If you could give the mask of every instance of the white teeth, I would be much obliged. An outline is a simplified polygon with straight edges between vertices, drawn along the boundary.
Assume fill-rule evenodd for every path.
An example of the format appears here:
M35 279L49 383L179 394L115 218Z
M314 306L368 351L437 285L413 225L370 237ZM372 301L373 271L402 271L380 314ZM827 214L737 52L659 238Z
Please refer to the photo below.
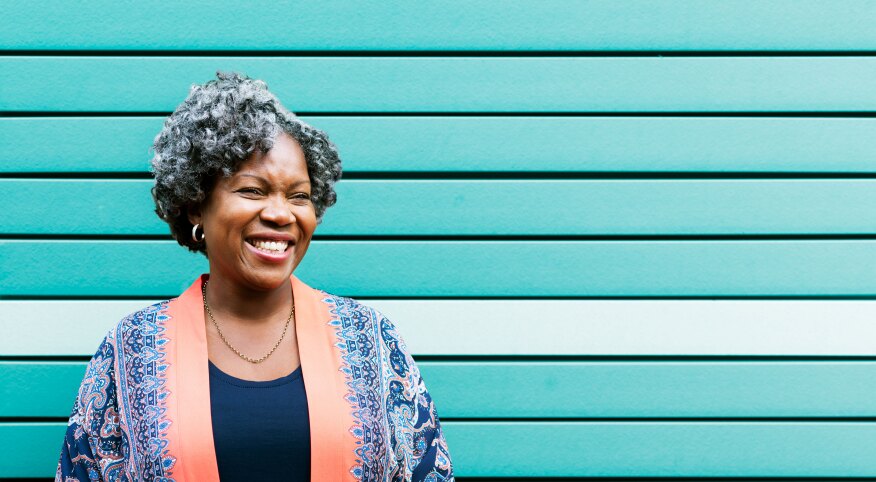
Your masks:
M277 253L285 251L288 246L288 241L273 241L257 240L253 240L251 243L257 248L263 250L272 252Z

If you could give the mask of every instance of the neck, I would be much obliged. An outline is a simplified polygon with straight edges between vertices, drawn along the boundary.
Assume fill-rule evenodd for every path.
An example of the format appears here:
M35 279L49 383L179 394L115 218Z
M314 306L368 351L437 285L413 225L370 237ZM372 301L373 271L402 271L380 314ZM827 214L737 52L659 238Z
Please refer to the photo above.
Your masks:
M212 312L227 322L245 323L255 325L265 323L275 323L277 319L287 317L292 307L292 294L291 283L288 278L277 288L270 290L254 290L243 287L238 283L233 283L211 270L206 289L207 301Z

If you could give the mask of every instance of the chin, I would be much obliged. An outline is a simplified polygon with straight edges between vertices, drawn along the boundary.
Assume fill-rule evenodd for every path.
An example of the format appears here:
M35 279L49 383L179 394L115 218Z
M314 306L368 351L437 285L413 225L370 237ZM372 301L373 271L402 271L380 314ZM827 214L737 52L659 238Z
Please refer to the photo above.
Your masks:
M269 270L261 270L242 273L239 279L251 289L257 291L270 291L278 288L288 281L292 273L292 269L285 269L279 267Z
M264 290L271 290L276 289L283 285L284 283L288 283L291 275L291 272L286 273L285 270L283 273L267 275L258 277L258 286Z

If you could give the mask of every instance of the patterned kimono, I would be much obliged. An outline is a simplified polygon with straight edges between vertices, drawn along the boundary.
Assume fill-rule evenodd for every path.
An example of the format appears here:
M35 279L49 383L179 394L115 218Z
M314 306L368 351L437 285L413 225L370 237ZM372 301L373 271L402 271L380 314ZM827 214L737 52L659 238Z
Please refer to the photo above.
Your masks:
M219 481L212 431L206 333L201 292L205 274L179 297L153 305L127 316L108 334L88 366L71 414L55 481L78 480ZM354 300L312 289L293 276L292 283L296 312L296 332L308 402L311 433L311 481L453 480L451 461L436 410L418 370L392 323L378 312Z

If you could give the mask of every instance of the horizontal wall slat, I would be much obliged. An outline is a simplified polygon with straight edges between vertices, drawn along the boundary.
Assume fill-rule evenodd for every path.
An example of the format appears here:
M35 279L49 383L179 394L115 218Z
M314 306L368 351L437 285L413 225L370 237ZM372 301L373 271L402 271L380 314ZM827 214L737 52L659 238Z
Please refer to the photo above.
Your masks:
M764 417L876 417L876 401L871 395L876 389L876 362L468 362L422 362L417 363L430 392L438 403L439 412L443 418L581 418ZM85 370L85 362L0 362L0 417L67 417Z
M876 111L870 78L876 77L876 57L624 57L614 58L538 57L271 57L106 57L4 56L0 58L0 110L47 112L65 111L138 112L170 111L183 101L191 85L213 78L216 70L236 70L266 81L277 95L293 110L319 112L626 112Z
M876 119L860 118L711 117L432 117L307 116L303 120L326 131L339 148L345 173L362 172L677 172L876 172ZM149 149L165 118L159 117L41 117L37 118L0 118L0 173L29 172L148 172L150 157Z
M383 312L398 328L412 353L420 355L638 355L773 356L876 356L876 346L871 342L876 336L876 301L822 300L418 300L363 300L365 304ZM0 301L0 356L90 356L108 330L127 314L151 304L151 300L99 300L51 301ZM533 320L538 320L538 330L533 329Z
M330 9L297 1L253 2L249 11L263 11L261 15L243 15L233 4L192 2L171 5L156 1L138 2L136 6L94 0L73 5L63 2L38 2L8 11L7 27L0 34L0 49L67 49L268 50L569 50L833 50L876 50L876 39L870 27L876 18L873 4L863 1L755 1L715 2L685 1L652 3L644 0L568 2L558 1L536 1L508 2L497 12L493 3L485 1L445 1L435 4L412 5L401 1L377 2L363 9L355 2L332 2ZM279 16L286 21L276 23L260 21L264 14ZM232 21L235 29L215 29Z
M448 423L447 437L461 475L478 476L686 476L690 477L725 476L872 476L876 469L872 456L872 448L876 442L876 424L781 423L508 423ZM504 443L484 443L499 439Z
M822 240L788 241L761 241L314 241L296 273L312 285L337 294L362 297L443 297L640 296L876 296L876 240ZM206 271L206 258L183 249L172 241L64 241L0 240L0 296L68 296L169 297L181 293L199 273Z
M770 422L552 422L444 422L444 427L457 475L474 477L627 476L673 476L704 477L709 476L786 477L871 476L876 470L871 450L876 442L876 423ZM0 438L15 441L15 450L0 451L0 477L50 477L54 472L67 424L61 423L1 423Z
M338 204L329 211L316 232L323 235L652 235L855 234L876 234L876 180L802 180L517 180L352 180L337 184ZM169 227L155 215L149 180L0 179L0 192L5 193L0 208L6 215L0 226L0 234L33 235L169 235ZM47 223L44 214L50 208L54 222Z

